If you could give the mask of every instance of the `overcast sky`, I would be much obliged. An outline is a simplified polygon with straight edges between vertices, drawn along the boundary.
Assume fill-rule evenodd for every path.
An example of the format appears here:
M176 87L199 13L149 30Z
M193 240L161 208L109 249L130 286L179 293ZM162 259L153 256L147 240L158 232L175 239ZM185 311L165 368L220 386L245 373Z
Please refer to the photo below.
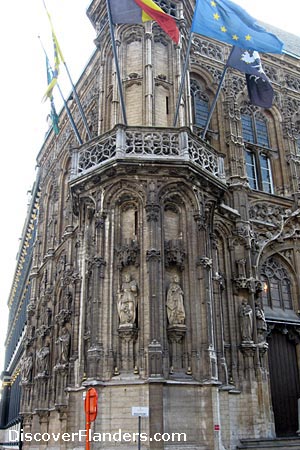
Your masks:
M7 301L14 273L17 255L29 197L27 193L31 188L36 177L35 160L42 145L44 136L48 128L46 118L50 110L49 103L41 103L47 85L45 59L38 37L40 36L51 60L53 53L49 23L41 0L20 0L16 2L6 1L1 2L0 33L1 43L1 69L0 73L1 93L0 129L1 133L1 168L0 185L1 189L0 256L0 313L4 324L0 328L0 373L3 367L3 344L6 331ZM90 22L86 16L86 10L91 1L86 0L47 0L47 6L52 18L57 37L74 82L76 81L95 49L93 41L95 34ZM256 19L271 24L300 36L299 15L299 0L286 0L282 2L271 0L235 0ZM72 91L62 67L59 82L66 97ZM57 90L54 90L55 101L59 108L61 104Z

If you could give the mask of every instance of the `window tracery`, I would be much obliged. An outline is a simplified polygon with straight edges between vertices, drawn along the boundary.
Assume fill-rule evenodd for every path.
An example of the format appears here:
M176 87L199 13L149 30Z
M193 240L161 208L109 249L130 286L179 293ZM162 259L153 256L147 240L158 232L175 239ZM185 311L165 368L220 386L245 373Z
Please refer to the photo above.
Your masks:
M264 288L262 294L263 304L273 309L289 310L293 309L292 305L291 282L289 275L287 271L278 259L271 257L263 264L261 272L261 277L263 284Z

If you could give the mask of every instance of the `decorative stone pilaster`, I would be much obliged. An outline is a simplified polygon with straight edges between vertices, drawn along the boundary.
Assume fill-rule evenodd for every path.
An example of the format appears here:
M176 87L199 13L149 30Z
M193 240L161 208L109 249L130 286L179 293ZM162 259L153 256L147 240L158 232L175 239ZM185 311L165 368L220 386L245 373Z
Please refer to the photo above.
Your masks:
M103 350L102 346L95 344L88 349L87 354L87 360L88 364L87 371L87 377L90 379L98 379L101 373L101 368L102 364L101 363L103 359Z
M134 344L136 340L138 335L138 331L135 324L121 324L118 329L118 333L120 338L120 343L121 347L120 356L121 359L120 364L120 368L126 372L133 371L136 365L134 349Z
M152 340L148 347L148 368L149 378L159 378L163 377L163 354L161 345L156 339Z
M168 339L170 343L170 373L180 371L185 367L182 366L183 356L183 339L186 333L187 327L183 324L175 324L173 325L169 325L167 331Z
M59 363L54 367L54 371L56 375L56 397L55 402L60 405L66 403L65 390L65 389L67 385L68 367L68 363L62 364L63 363Z

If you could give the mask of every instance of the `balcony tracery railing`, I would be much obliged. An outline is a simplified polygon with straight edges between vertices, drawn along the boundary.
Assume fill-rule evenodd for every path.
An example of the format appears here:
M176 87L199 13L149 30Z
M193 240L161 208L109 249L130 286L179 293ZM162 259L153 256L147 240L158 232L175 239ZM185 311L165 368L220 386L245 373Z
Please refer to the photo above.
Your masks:
M78 148L72 150L72 169L71 180L92 171L108 161L115 159L138 158L145 160L150 159L179 160L190 161L194 163L202 169L219 178L224 178L224 156L216 151L208 144L196 136L187 128L173 129L168 128L140 127L126 127L122 125L117 125L114 129L92 140Z

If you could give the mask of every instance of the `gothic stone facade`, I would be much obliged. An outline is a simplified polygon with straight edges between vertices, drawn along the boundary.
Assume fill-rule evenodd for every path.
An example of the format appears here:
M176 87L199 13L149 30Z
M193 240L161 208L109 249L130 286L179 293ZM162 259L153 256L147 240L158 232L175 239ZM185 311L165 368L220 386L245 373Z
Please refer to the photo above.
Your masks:
M200 137L203 115L212 101L230 49L225 44L198 36L194 37L187 80L179 110L178 127L173 127L174 112L194 2L164 1L162 6L177 17L182 36L181 45L175 46L155 23L115 27L128 123L123 125L104 0L93 0L87 14L97 31L97 50L78 83L78 89L93 138L78 146L64 111L60 118L61 132L57 138L50 132L38 157L40 202L30 279L31 293L24 344L21 411L24 433L77 432L85 427L82 395L90 385L96 388L99 396L99 412L92 430L99 432L137 432L137 420L131 417L131 406L149 406L149 418L142 418L142 431L153 437L155 433L186 433L186 442L146 441L142 447L151 449L234 450L242 439L295 435L298 428L297 401L299 395L299 297L300 249L299 245L300 115L299 60L292 55L264 55L263 64L275 90L274 106L268 111L249 105L243 73L229 70L205 141ZM23 448L84 448L84 442L61 442L57 443L24 443ZM134 449L138 443L97 442L92 448ZM82 135L84 131L74 102L71 108Z

